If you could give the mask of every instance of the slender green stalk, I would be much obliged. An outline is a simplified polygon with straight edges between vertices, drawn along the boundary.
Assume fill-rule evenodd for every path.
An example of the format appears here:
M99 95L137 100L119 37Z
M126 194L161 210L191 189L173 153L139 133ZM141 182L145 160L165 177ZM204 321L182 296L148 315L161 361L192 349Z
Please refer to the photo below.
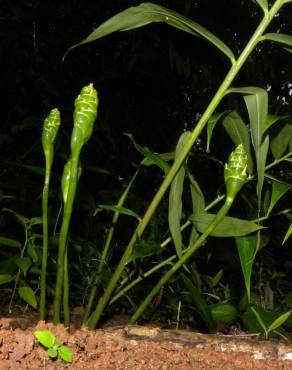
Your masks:
M97 93L92 84L83 87L80 94L75 101L75 108L73 116L74 122L73 131L71 137L71 157L65 166L62 178L62 188L64 204L64 209L63 220L60 233L57 266L57 273L55 295L53 310L53 323L57 325L60 321L60 317L62 293L62 289L64 289L63 304L64 302L64 317L66 322L66 326L69 326L69 287L68 278L67 243L69 227L77 188L77 184L80 174L79 159L82 148L91 137L93 130L94 122L97 116L98 98ZM63 276L66 271L66 277Z
M53 109L45 120L42 135L42 143L43 149L45 156L45 182L43 190L42 201L43 234L43 246L42 263L40 285L40 319L44 321L46 314L46 274L47 268L48 246L49 235L48 228L48 210L49 188L51 169L53 161L54 143L58 130L60 123L60 113L57 109Z
M67 198L65 203L64 208L63 220L60 233L57 263L57 273L55 295L53 307L53 320L54 324L60 323L60 316L62 293L64 281L64 266L66 247L68 235L69 228L72 212L77 186L78 169L79 159L79 154L78 157L72 157L71 161L70 180L68 189ZM63 313L66 315L69 315L68 311Z
M126 263L132 252L135 243L142 235L160 202L175 176L177 172L184 162L190 150L211 116L227 92L229 87L251 53L260 41L261 37L275 15L284 3L284 0L276 0L270 11L266 12L261 22L237 60L233 64L219 88L191 134L188 141L173 164L171 168L151 202L142 219L132 237L113 275L103 295L100 299L94 312L89 319L88 324L88 329L94 329L98 322L124 269Z
M267 170L275 166L276 165L277 165L281 162L286 160L289 159L290 156L292 156L292 152L291 151L285 155L284 156L280 158L275 160L271 163L265 167L265 170Z
M210 234L223 219L227 214L239 191L246 181L247 156L242 144L240 144L231 154L224 170L224 177L226 189L226 200L212 221L200 236L186 251L172 267L162 277L145 299L128 322L135 323L140 316L151 302L153 298L168 281L173 275L191 256L203 243Z
M48 245L49 236L48 229L48 205L49 191L49 187L51 168L46 163L45 178L45 184L43 189L42 202L43 224L43 244L42 265L41 276L40 287L41 285L40 292L40 319L45 321L46 311L46 275L47 267Z
M151 291L136 311L129 321L130 325L131 324L135 323L146 308L151 302L154 297L173 275L190 257L203 243L207 237L223 219L226 215L230 208L232 204L232 202L226 200L226 201L220 209L214 218L212 223L208 225L208 226L203 233L196 241L182 256L171 268L159 281Z
M65 328L69 328L70 326L70 319L69 300L69 279L68 264L67 247L66 245L66 249L64 261L64 287L63 292L64 290L63 299L64 321L64 324Z
M97 290L97 286L102 272L102 270L106 261L109 249L111 243L115 228L117 222L120 214L119 212L115 212L112 221L107 237L102 254L100 260L97 270L97 273L94 280L89 299L83 319L83 323L86 323L92 310L92 308L96 294ZM122 207L135 180L140 170L140 166L134 174L128 185L119 200L117 204L118 207Z
M122 297L125 293L136 285L140 282L145 278L149 276L161 268L165 266L170 263L177 258L177 255L175 254L166 259L149 270L147 272L143 273L134 280L132 282L122 289L110 300L109 305L113 304L115 301ZM221 195L223 196L219 196L206 207L205 208L206 212L223 199L224 199L225 195ZM159 245L161 246L159 247L163 248L173 240L169 237ZM188 220L180 227L181 231L182 231L192 224L192 222ZM127 277L123 283L124 284L128 281ZM182 252L185 253L186 249Z

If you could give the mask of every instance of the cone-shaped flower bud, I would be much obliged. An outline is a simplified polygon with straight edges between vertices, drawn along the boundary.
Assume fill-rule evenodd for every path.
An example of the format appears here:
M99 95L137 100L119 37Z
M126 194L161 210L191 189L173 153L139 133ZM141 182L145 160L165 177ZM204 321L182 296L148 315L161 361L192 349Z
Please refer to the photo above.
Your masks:
M226 198L228 202L232 202L239 191L244 184L246 180L247 176L246 172L247 166L247 156L244 148L241 143L229 156L228 162L225 166L224 173L225 184L227 192Z
M74 126L71 138L71 146L72 154L81 150L82 146L88 141L92 134L95 120L97 116L98 99L97 92L94 88L92 83L82 88L80 95L76 98L75 103L75 110L73 116L74 122Z
M54 140L55 140L60 124L60 114L59 109L55 108L50 111L50 113L48 116L44 121L43 129L42 134L42 144L45 155L49 155L52 156Z

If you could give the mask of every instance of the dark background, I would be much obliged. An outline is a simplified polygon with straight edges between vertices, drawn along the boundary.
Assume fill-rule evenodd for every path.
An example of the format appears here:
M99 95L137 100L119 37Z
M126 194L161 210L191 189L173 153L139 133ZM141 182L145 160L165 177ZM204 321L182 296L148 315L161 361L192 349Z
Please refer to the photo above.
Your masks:
M61 61L67 49L85 37L106 19L130 6L137 5L141 2L128 0L118 1L47 1L12 1L0 0L0 80L1 84L0 181L0 195L13 196L3 204L29 217L41 215L41 198L43 178L36 170L45 166L40 139L44 119L52 108L59 107L62 117L62 124L56 144L51 193L51 220L55 219L58 209L60 197L59 181L64 164L69 154L69 144L72 127L73 102L82 87L92 82L98 91L100 101L99 112L93 136L82 152L83 173L81 178L73 223L75 232L88 240L102 239L104 227L111 218L104 217L97 225L91 219L92 212L99 203L113 203L119 196L121 187L130 179L142 157L124 133L131 133L138 143L160 153L173 151L180 134L186 129L192 130L229 69L229 61L211 44L163 24L154 24L135 30L111 35L93 43L76 48ZM253 33L262 16L261 10L253 1L243 0L162 0L154 2L171 8L198 22L224 41L233 51L237 57ZM275 114L292 114L292 55L269 42L258 46L245 64L234 82L233 86L257 86L269 90L269 112ZM209 201L213 199L222 181L222 168L214 162L205 160L205 134L203 133L195 145L197 178L204 190ZM161 182L161 173L156 169L138 182L130 201L141 214ZM212 155L221 161L225 161L231 149L231 141L219 125L215 131L212 146ZM270 25L269 31L292 34L292 7L287 5ZM219 110L237 109L247 121L247 113L240 97L231 95L221 103ZM20 233L1 215L0 220L1 229L13 233ZM100 168L106 169L111 175L100 174ZM129 235L124 231L125 242L133 230L129 227ZM228 254L221 259L229 259Z

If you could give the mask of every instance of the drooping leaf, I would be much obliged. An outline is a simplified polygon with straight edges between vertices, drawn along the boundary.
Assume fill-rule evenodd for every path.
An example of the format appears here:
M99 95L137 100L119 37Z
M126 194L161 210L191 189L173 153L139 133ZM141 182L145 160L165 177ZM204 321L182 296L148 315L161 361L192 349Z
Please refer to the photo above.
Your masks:
M210 148L211 140L214 128L221 118L225 116L228 112L227 110L226 112L214 113L208 121L207 124L207 152L210 152Z
M267 214L268 217L270 213L275 205L280 199L280 198L284 196L289 189L290 189L292 185L290 185L276 181L272 181L272 191L271 198Z
M288 147L290 139L291 139L292 135L292 126L291 122L283 121L282 127L278 127L274 135L271 136L271 144L270 142L271 151L275 159L279 159L285 152Z
M234 93L239 93L243 94L249 115L251 132L252 143L254 148L256 158L257 168L257 184L258 204L259 210L261 206L261 196L264 179L264 174L266 162L267 155L269 146L269 138L267 134L263 137L263 132L264 124L267 120L268 108L268 95L266 90L256 87L243 87L239 88L232 88L228 91Z
M236 146L243 144L245 150L248 158L248 171L251 175L253 171L253 163L251 151L250 137L249 132L247 127L240 116L236 111L232 111L226 115L223 121L223 125L228 134Z
M14 281L14 277L12 275L8 274L0 274L0 285L8 283L12 281L13 279Z
M44 330L40 331L36 331L35 330L34 335L36 338L44 347L49 348L53 346L55 342L55 337L53 333L49 330Z
M244 220L227 216L226 216L218 226L211 232L210 236L223 237L227 237L244 236L251 233L264 228L261 226L251 221ZM215 216L214 214L206 213L200 213L202 214L194 215L190 216L190 220L194 223L196 227L202 234L206 228L213 220Z
M118 206L116 205L99 205L96 210L95 209L94 215L96 214L98 209L102 210L102 209L110 211L117 212L121 214L133 217L139 220L141 220L141 217L135 212L127 208Z
M141 27L154 22L163 22L168 24L171 26L196 36L202 37L214 45L222 52L233 62L234 60L234 55L228 46L213 34L199 24L172 10L156 4L146 2L134 7L131 7L117 14L106 21L97 28L84 39L80 42L70 47L66 54L75 47L94 41L114 32L125 31Z
M18 257L16 261L17 266L20 268L24 275L25 277L29 268L31 267L32 263L31 259L28 257Z
M18 290L19 296L27 303L34 308L38 307L37 306L37 302L35 294L33 290L25 281L21 280L20 283Z
M239 254L241 267L243 272L246 289L247 293L248 300L250 303L250 282L252 271L252 267L254 256L254 255L256 248L256 236L245 236L243 237L239 237L235 238L236 242L237 249Z
M261 41L267 40L280 44L282 47L290 52L292 52L292 35L290 35L279 33L266 33L268 34L264 34L261 38Z
M21 248L22 244L22 243L17 240L11 238L5 237L0 237L0 246L6 246L10 247Z
M186 287L190 292L193 300L196 306L201 317L205 323L208 329L211 333L216 331L215 330L214 324L211 312L209 307L203 296L201 295L196 287L188 277L183 273L181 275L184 283Z
M154 164L156 165L164 171L165 175L169 172L170 166L162 157L157 154L156 154L149 149L150 148L140 146L134 139L132 134L124 134L127 136L132 140L137 151L139 152Z
M185 169L183 165L177 173L173 180L171 184L169 195L169 200L168 219L170 232L176 249L176 252L179 258L181 257L183 248L182 235L180 228L180 224L182 215L182 198L185 176ZM183 148L188 139L190 135L190 131L185 131L180 137L177 144L176 148L175 157L177 157Z

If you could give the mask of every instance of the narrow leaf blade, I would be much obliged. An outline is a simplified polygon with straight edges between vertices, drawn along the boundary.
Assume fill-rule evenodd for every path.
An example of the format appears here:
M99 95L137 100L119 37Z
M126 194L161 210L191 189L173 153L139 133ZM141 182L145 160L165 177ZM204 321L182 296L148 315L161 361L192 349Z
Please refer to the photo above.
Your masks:
M135 7L131 7L117 14L106 21L97 28L84 39L70 48L65 55L71 50L76 47L99 39L114 32L125 31L141 27L154 22L163 22L168 24L183 31L191 34L195 36L199 36L207 40L211 43L227 56L232 61L234 61L234 55L227 45L213 34L199 24L172 10L156 4L150 3L142 3Z
M218 226L211 232L210 236L223 237L227 237L244 236L251 233L264 228L264 227L257 224L251 221L244 220L227 216L226 216ZM213 220L215 216L214 214L206 213L200 213L202 214L194 215L190 216L190 220L194 223L196 228L202 233Z
M280 316L275 320L270 325L268 328L268 332L276 329L280 326L288 319L291 314L291 311L288 311Z
M256 237L254 236L247 236L243 237L239 237L235 238L236 242L237 249L239 254L241 267L244 277L248 300L250 303L250 279L251 279L253 259L256 248Z
M183 165L174 178L171 184L169 195L169 200L168 219L170 232L173 240L178 257L181 257L182 253L183 246L182 235L180 228L180 224L182 215L182 197L184 184L185 174L185 169ZM177 144L175 156L177 157L181 151L188 139L190 135L190 131L186 131L181 135Z

